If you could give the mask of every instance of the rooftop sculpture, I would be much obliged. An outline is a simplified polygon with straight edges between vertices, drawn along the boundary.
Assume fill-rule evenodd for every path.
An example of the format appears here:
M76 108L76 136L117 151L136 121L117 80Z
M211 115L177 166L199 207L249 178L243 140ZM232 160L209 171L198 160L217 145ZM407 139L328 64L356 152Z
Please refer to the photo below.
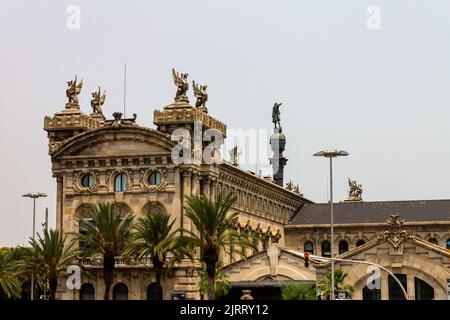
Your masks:
M195 107L200 108L204 108L206 112L206 103L208 99L208 94L206 93L207 87L207 85L200 85L194 81L192 81L193 88L194 92L194 94L197 99Z
M98 114L103 116L102 107L105 101L106 95L105 96L106 91L103 91L103 94L101 94L101 89L99 86L98 91L96 91L92 92L91 106L94 114Z
M71 106L79 106L78 97L81 91L81 89L83 85L83 78L77 85L77 77L76 75L74 80L69 80L67 83L68 87L66 90L66 95L68 99L68 103L66 104L70 107Z
M347 197L346 201L362 201L362 185L357 183L357 181L352 179L348 178L349 190L348 199Z
M176 91L175 101L183 100L187 100L187 98L186 93L189 87L188 80L187 82L188 73L180 73L176 72L172 67L172 72L174 83L177 87L177 93Z
M232 148L230 152L231 161L234 166L238 166L238 158L240 154L240 151L239 151L237 146L236 146Z

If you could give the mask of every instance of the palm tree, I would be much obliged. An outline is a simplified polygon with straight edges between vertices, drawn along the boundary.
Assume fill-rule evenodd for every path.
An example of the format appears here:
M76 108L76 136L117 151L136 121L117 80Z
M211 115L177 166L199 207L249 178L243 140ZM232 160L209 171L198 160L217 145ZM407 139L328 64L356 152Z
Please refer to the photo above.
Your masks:
M57 281L58 275L65 273L67 267L73 263L73 260L77 258L79 252L74 246L73 242L66 244L67 240L67 234L63 238L58 230L51 229L49 230L45 229L42 237L39 233L36 239L30 239L31 250L30 255L25 258L25 263L26 269L33 272L37 275L43 277L42 281L44 286L49 288L50 292L50 299L54 301L57 288Z
M191 195L186 198L185 214L192 222L195 227L197 232L192 232L188 230L182 230L190 236L191 245L200 249L201 255L200 260L205 263L208 277L208 300L214 300L214 287L216 271L216 266L222 249L229 253L230 246L234 248L233 252L245 258L242 248L249 247L255 249L255 247L251 240L244 235L239 234L235 229L238 219L238 212L230 213L230 209L237 199L232 193L227 193L219 192L213 202L204 196ZM239 245L240 250L236 249Z
M351 294L354 290L354 287L350 285L346 285L344 284L345 280L348 275L349 274L345 272L341 269L336 269L334 273L335 283L335 292L347 292L350 298L351 298ZM329 297L331 293L331 271L327 271L325 274L325 278L323 283L317 287L319 290L325 293L326 296Z
M281 292L282 300L315 300L317 299L316 294L316 289L314 284L302 283L295 283L293 284L289 284L282 288Z
M228 277L225 272L222 271L223 266L223 262L218 261L216 265L216 271L214 287L214 297L221 297L227 295L231 288L231 284L228 279ZM202 296L203 298L203 294L208 293L208 289L209 283L208 275L205 268L199 271L200 280L199 285Z
M4 296L9 299L14 298L20 298L21 294L22 288L21 286L22 282L19 277L20 273L20 266L18 262L14 260L12 254L11 249L7 248L2 248L2 250L0 253L0 295Z
M129 248L125 250L124 255L128 258L132 257L141 258L150 257L155 272L156 280L159 289L162 288L160 284L166 270L165 266L169 264L169 268L176 262L180 261L185 255L189 255L186 245L181 237L178 236L178 230L173 230L175 219L171 221L168 214L157 211L158 212L148 213L143 217L139 218L134 228L136 231L133 235Z
M86 245L82 250L82 255L91 258L99 257L103 258L103 265L105 288L104 299L109 301L110 295L110 289L113 282L115 263L115 257L120 256L129 245L131 238L131 226L134 218L131 213L126 212L121 214L117 205L113 203L103 202L96 205L91 205L87 218L77 218L80 233L75 234L75 240L82 242Z

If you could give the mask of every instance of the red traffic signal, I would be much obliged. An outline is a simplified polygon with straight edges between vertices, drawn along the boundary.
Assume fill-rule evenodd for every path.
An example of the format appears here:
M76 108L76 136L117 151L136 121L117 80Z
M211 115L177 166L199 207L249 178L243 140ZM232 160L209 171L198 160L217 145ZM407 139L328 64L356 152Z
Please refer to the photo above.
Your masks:
M309 267L310 261L309 254L308 252L304 252L304 265L307 269Z

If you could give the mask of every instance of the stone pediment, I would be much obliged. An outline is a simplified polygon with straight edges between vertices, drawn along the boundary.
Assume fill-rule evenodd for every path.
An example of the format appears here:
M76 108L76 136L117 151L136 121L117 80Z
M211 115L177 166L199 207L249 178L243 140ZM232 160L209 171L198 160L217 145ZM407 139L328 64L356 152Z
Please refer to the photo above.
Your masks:
M94 157L99 156L103 157L114 156L134 156L164 154L170 154L175 143L170 140L170 136L155 130L134 125L122 127L118 130L110 127L102 127L97 129L82 133L63 142L53 154L53 158L68 156L90 156Z
M343 259L378 262L387 267L399 267L412 256L420 256L424 259L439 256L450 269L450 252L445 248L422 239L416 236L410 234L403 230L396 234L389 235L386 233L380 234L378 237L362 245L337 256L336 258ZM330 264L328 261L315 263L316 268L328 268Z
M268 249L249 257L245 260L241 260L225 267L223 270L229 277L230 281L257 281L263 279L270 278L276 280L293 280L314 281L316 278L314 268L310 266L309 268L304 267L304 260L302 256L278 247L278 245L272 244Z

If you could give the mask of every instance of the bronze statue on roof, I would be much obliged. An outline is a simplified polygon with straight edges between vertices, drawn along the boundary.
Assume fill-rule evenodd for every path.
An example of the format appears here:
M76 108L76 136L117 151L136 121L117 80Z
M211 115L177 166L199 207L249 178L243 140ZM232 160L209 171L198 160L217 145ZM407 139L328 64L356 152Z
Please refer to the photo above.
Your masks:
M76 75L74 80L69 80L67 83L68 87L66 90L66 95L68 99L68 103L66 104L73 106L79 106L78 97L81 91L81 89L83 85L83 78L77 85L77 77Z
M349 178L348 177L349 191L348 197L346 201L362 201L362 185L357 183L357 181Z
M188 80L187 82L188 73L180 73L176 72L172 67L172 74L174 82L174 83L177 87L177 90L175 98L176 102L182 98L186 98L186 93L189 87Z
M195 107L200 108L205 108L206 110L206 103L208 99L208 94L206 93L207 87L207 85L200 85L194 81L192 81L193 88L194 94L197 99Z
M106 95L105 96L106 91L103 91L103 94L101 94L101 89L99 86L98 91L96 91L92 92L91 106L93 110L93 113L96 114L103 115L102 108L103 105L105 101Z

